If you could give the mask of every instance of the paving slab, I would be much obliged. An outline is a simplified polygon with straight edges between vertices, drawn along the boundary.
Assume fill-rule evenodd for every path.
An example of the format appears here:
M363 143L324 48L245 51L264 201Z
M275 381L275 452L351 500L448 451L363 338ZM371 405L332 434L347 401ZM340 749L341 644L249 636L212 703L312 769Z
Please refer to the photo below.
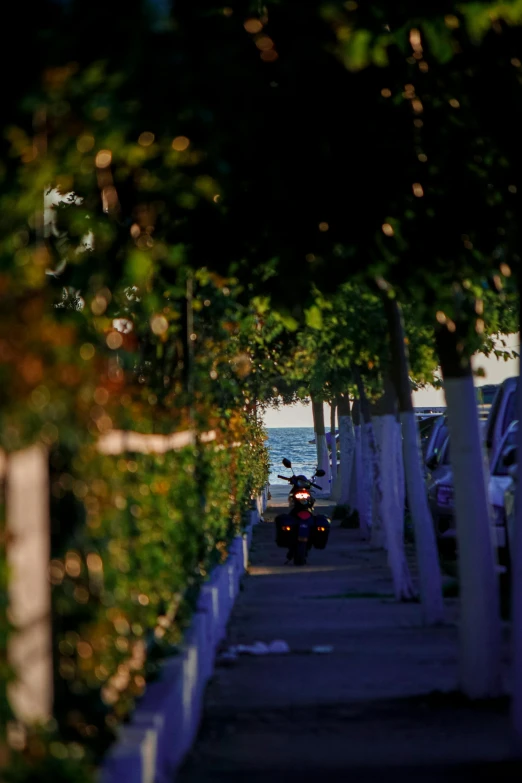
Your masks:
M445 623L436 629L423 627L419 603L396 603L385 553L362 541L358 530L342 529L334 523L326 550L312 550L307 566L284 566L285 551L276 547L273 519L285 503L286 489L274 492L263 523L256 527L251 554L251 565L229 625L225 647L284 639L291 649L289 654L258 656L242 655L229 665L218 667L207 691L204 718L200 736L178 779L183 783L213 783L217 781L313 781L328 775L328 780L381 780L384 774L407 781L486 780L486 773L498 780L522 780L522 767L510 757L508 699L472 705L457 694L459 599L447 599ZM505 653L506 683L509 665L508 632L505 628ZM321 500L316 506L328 510L328 502ZM408 559L414 570L414 557L410 551ZM313 652L316 647L326 648L328 652Z

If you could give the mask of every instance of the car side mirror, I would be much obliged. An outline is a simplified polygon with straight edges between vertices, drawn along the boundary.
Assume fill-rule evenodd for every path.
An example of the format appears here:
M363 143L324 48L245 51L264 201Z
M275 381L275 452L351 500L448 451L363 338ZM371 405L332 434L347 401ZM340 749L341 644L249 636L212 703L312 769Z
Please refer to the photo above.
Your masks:
M318 469L315 475L318 477L322 477L325 475L325 471L321 469Z
M285 467L290 469L292 466L292 464L290 460L286 458L283 458L282 463Z
M509 467L517 463L517 446L510 446L503 452L502 457L502 462L505 467Z

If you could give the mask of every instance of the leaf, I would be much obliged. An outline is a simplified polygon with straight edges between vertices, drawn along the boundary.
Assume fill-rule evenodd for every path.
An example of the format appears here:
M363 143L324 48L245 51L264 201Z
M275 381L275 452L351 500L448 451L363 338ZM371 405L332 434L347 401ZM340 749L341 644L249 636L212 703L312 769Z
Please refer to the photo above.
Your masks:
M370 46L372 35L370 31L362 29L354 32L350 39L344 42L342 46L343 60L346 67L350 70L354 71L361 70L369 64L371 59Z
M389 65L389 61L386 42L386 38L380 38L375 44L372 50L372 60L374 64L379 67L386 67Z
M305 310L305 318L307 326L313 329L318 330L322 330L323 322L322 313L320 309L317 305L312 305L309 309Z
M288 313L283 312L279 311L277 315L282 324L290 331L296 331L299 325L296 319Z
M440 63L447 63L453 58L454 52L451 33L441 20L430 22L424 21L422 26L424 34L429 45L432 54Z
M126 265L126 273L132 283L137 284L144 283L151 277L153 270L153 264L149 255L143 251L137 250L132 250L128 257Z

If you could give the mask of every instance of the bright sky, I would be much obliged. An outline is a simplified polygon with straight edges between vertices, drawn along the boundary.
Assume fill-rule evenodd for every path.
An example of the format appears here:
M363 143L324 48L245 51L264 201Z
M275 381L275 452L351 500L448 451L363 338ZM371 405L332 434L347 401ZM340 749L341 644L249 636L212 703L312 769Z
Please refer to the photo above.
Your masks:
M268 410L264 416L265 426L269 428L278 427L313 427L311 406L299 403L291 406L283 406L278 410ZM478 354L473 357L472 364L474 369L483 368L486 374L485 378L476 378L477 385L503 382L505 378L519 374L519 360L510 360L506 362L502 359L498 359L494 356L488 357ZM444 392L431 387L425 390L413 393L413 401L415 407L429 406L440 407L445 405ZM508 349L520 350L520 334L505 337ZM329 427L330 407L325 404L325 422Z

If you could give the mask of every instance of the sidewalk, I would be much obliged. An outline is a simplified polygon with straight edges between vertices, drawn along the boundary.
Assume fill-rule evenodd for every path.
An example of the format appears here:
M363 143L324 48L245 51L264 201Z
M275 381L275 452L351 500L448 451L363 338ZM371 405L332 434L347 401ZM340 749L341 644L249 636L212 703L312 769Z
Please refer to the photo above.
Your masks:
M386 557L358 540L358 532L333 526L327 550L312 550L307 567L283 566L285 552L275 546L272 519L285 502L275 490L265 521L256 528L251 556L252 565L230 622L228 644L243 644L286 640L292 652L286 655L242 656L228 667L218 667L207 693L205 716L200 737L178 780L184 783L213 783L217 781L315 781L327 776L328 781L377 781L385 774L400 775L402 781L483 780L522 780L522 768L509 761L507 701L472 707L453 693L457 685L457 636L458 600L447 600L447 624L434 630L421 627L419 604L395 604ZM331 647L330 653L311 652L317 646Z

